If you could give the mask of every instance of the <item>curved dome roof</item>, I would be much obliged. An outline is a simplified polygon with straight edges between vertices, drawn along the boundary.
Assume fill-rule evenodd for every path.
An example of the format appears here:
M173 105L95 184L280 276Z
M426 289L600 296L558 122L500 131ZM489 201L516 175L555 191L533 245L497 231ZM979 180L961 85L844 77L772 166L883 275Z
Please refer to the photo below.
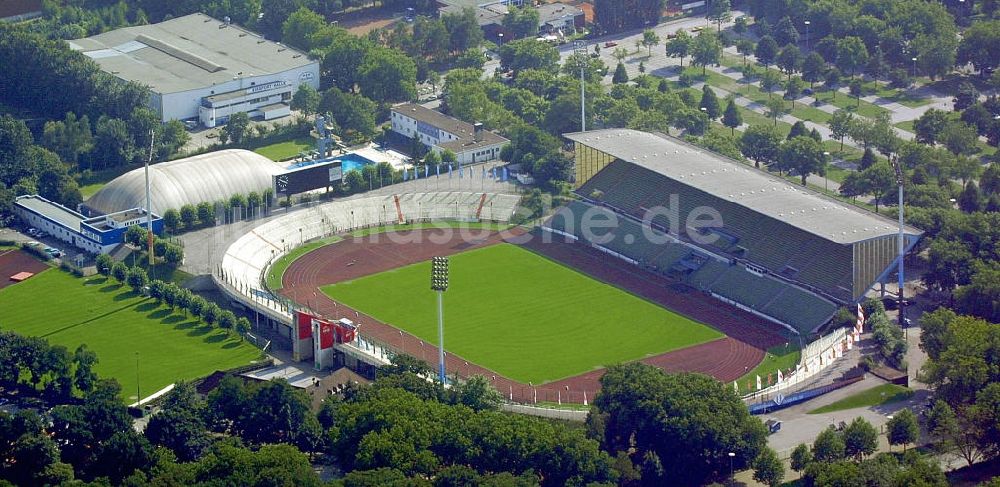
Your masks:
M281 166L265 157L250 151L239 149L229 149L161 163L150 166L152 210L161 216L167 209L180 209L183 205L227 199L234 194L246 194L252 191L260 192L272 186L272 176L286 171ZM138 168L122 175L107 184L84 203L87 208L103 213L109 213L139 207L145 207L145 181L143 168Z

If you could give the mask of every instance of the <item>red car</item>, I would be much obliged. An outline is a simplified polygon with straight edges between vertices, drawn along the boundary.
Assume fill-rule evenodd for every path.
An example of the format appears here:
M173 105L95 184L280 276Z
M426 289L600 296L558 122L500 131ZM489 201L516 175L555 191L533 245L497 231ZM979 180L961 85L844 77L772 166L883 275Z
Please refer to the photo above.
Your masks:
M617 43L613 41L606 41L604 45L605 48L608 48L617 46Z

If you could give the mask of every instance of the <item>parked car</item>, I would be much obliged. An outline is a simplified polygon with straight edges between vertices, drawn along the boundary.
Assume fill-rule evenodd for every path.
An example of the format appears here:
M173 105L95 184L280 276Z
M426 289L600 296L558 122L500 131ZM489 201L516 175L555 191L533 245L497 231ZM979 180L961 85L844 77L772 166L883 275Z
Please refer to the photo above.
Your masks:
M43 231L39 231L34 235L38 238L43 238L48 236L49 235L45 232Z
M774 419L773 418L765 421L765 426L768 428L769 434L773 434L777 432L781 429L782 423L780 420Z
M617 46L617 43L613 41L608 41L604 43L604 47L607 48L613 47Z
M809 88L805 88L802 92L803 95L806 96L811 96L814 94L813 90Z
M33 236L37 236L37 235L39 232L39 230L35 228L29 228L27 231L28 235Z

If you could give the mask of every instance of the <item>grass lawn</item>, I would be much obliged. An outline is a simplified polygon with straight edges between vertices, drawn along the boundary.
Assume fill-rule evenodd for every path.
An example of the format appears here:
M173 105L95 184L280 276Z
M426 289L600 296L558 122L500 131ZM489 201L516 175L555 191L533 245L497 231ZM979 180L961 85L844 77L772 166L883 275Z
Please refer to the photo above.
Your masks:
M50 269L24 282L0 290L0 321L4 328L18 333L46 338L51 343L66 346L71 352L82 343L98 354L99 362L95 368L102 377L115 378L122 386L122 399L132 403L136 390L136 352L139 359L139 375L142 396L147 396L178 380L190 380L221 370L247 364L261 357L261 352L251 345L178 312L174 312L150 299L133 295L127 286L120 287L100 276L84 279L78 278L57 269Z
M712 71L708 71L703 76L701 67L689 67L684 71L695 80L706 82L711 85L740 95L762 105L766 104L770 97L781 97L783 92L779 90L775 91L770 94L753 85L748 86L728 76ZM825 124L832 116L831 114L799 102L795 103L793 109L791 101L787 101L786 105L790 110L790 114L800 119Z
M808 414L819 414L864 407L869 407L892 403L904 400L913 395L913 391L905 387L892 384L883 384L857 393L835 402L808 412Z
M748 379L754 379L759 374L765 385L768 373L773 374L773 380L777 380L776 371L780 369L784 371L791 369L795 369L799 362L801 354L800 349L794 344L790 343L785 346L778 346L768 349L764 360L756 367L740 378L737 383L741 385L745 384Z
M275 161L282 161L294 158L303 151L313 149L316 143L314 138L307 136L294 139L256 148L252 151Z
M539 384L575 375L615 363L637 359L721 338L722 333L514 245L500 244L454 255L450 260L450 286L444 297L445 338L446 348L459 356L518 381ZM423 262L394 270L324 287L327 295L432 343L437 341L436 298L428 288L431 262Z
M93 171L79 177L78 182L83 199L87 199L98 191L106 184L112 180L125 173L134 169L142 167L142 165L129 165L121 167L113 168L99 171Z

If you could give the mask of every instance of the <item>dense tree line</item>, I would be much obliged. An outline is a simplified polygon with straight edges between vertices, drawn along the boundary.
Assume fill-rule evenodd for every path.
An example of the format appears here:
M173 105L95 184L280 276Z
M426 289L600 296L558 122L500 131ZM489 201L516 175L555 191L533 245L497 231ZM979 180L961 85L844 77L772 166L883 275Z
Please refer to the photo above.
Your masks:
M600 33L612 33L659 23L661 13L665 4L664 0L595 0L594 5L594 22Z
M945 307L924 315L921 319L922 332L920 346L929 355L920 376L933 387L935 402L927 414L927 426L939 449L958 453L969 463L995 458L1000 451L1000 362L1000 325L969 316L961 316Z

